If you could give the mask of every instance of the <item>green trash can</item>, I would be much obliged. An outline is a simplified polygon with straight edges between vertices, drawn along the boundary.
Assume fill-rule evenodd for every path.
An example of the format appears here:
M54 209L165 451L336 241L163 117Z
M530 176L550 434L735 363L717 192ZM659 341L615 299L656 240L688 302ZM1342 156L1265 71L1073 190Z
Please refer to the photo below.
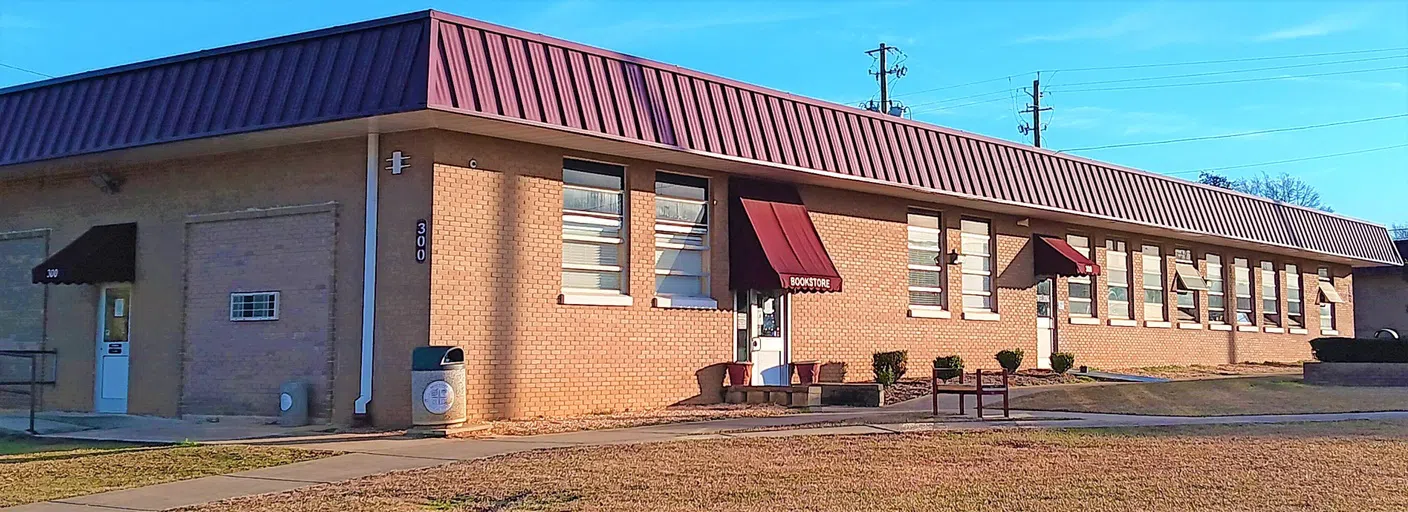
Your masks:
M418 427L451 427L463 424L466 420L464 353L461 348L448 346L432 346L413 348L412 361L412 424Z

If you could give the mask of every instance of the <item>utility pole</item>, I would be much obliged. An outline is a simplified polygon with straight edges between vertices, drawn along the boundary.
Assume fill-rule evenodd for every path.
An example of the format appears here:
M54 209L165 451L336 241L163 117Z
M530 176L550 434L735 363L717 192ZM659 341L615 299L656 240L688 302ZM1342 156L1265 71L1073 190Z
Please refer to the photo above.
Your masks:
M881 42L878 48L866 51L867 54L878 58L878 70L870 72L878 81L880 93L880 99L878 105L873 102L866 105L867 109L893 115L900 115L892 111L892 106L889 98L888 87L889 75L894 75L898 78L904 76L907 72L907 67L901 66L889 67L887 57L890 52L895 52L903 54L899 49Z
M1031 134L1033 138L1033 145L1038 148L1041 147L1041 132L1045 129L1040 120L1041 112L1052 110L1052 107L1041 107L1040 102L1042 94L1040 91L1040 82L1039 77L1033 80L1033 85L1031 89L1028 93L1032 100L1025 110L1019 112L1024 114L1028 113L1032 114L1032 123L1018 126L1018 130L1024 135Z

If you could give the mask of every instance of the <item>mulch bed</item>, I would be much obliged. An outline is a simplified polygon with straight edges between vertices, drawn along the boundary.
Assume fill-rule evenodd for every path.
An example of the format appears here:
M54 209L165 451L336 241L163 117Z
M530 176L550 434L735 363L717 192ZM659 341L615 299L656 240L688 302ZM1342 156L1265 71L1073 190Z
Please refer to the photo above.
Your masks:
M1094 382L1090 379L1069 374L1060 374L1047 370L1020 370L1014 374L1009 375L1009 385L1013 387L1021 387L1088 382ZM898 382L885 392L885 406L929 395L930 385L926 379L906 379ZM984 375L984 384L1001 385L1001 375L994 373L990 374L985 370ZM967 373L964 378L964 383L973 384L975 373ZM951 384L958 384L958 378L947 381Z

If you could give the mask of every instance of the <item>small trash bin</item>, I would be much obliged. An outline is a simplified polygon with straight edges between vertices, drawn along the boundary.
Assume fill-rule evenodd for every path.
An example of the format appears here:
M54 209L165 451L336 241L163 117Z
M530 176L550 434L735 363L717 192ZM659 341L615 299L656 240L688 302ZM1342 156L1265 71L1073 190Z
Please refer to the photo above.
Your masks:
M300 381L289 381L281 385L279 395L279 412L278 425L286 427L306 426L309 422L308 412L309 408L308 403L309 393L307 383Z
M414 426L427 426L438 427L459 425L466 421L464 353L460 347L433 346L414 348L412 356L412 422Z

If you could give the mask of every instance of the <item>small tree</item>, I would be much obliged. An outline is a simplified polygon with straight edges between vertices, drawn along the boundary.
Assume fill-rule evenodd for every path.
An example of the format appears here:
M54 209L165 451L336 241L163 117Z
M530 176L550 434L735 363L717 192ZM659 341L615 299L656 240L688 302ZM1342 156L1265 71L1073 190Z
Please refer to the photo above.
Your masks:
M1058 352L1051 355L1051 363L1053 371L1059 374L1064 374L1074 366L1075 358L1074 354L1067 352Z
M936 376L945 381L959 376L963 370L963 362L961 357L957 355L951 355L949 356L943 356L936 358L933 362L933 366L937 371Z
M890 351L873 353L873 371L877 382L887 387L902 379L907 370L907 351Z
M1024 356L1023 350L1019 349L1013 349L1011 350L1004 350L997 353L995 357L1003 369L1008 373L1014 373L1020 366Z

